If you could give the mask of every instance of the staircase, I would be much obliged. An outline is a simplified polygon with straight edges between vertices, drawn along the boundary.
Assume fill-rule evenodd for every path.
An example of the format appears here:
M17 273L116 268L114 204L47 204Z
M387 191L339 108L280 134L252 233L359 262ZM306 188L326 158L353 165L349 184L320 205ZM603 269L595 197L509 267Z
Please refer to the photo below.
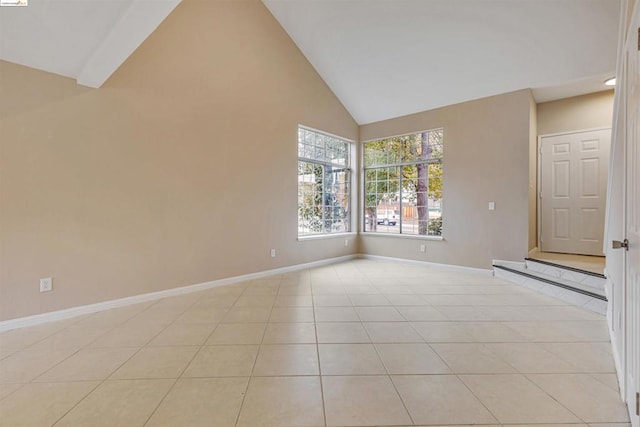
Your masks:
M494 260L493 264L494 270L494 276L556 298L571 304L605 315L607 311L607 300L605 290L606 277L604 275L557 264L549 261L530 258L525 258L524 263Z

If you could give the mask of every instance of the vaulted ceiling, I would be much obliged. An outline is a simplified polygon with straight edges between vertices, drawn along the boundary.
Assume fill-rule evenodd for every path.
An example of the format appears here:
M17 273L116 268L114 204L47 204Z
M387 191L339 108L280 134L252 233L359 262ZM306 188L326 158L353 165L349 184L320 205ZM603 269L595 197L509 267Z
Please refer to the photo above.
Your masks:
M262 0L267 7L360 125L465 101L531 87L537 102L604 90L603 81L615 73L620 0ZM83 85L99 88L182 0L31 0L27 7L0 7L0 59L73 78ZM230 1L226 0L186 0L191 1Z
M26 7L0 7L0 59L76 79L79 84L95 88L100 87L117 68L122 64L171 12L182 0L31 0Z
M603 81L615 73L620 1L616 0L349 0L333 1L311 0L262 0L360 125L474 99L532 87L537 102L604 90Z

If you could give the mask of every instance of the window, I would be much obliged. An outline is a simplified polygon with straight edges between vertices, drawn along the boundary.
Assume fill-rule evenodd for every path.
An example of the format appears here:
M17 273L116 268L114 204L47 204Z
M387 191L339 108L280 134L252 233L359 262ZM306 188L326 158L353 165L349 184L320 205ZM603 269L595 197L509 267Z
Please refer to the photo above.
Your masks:
M441 236L442 232L442 170L443 148L443 129L436 129L428 131L371 141L364 143L364 230L370 232L416 235Z
M350 174L349 163L350 141L299 126L298 133L298 235L302 236L346 232L350 232Z

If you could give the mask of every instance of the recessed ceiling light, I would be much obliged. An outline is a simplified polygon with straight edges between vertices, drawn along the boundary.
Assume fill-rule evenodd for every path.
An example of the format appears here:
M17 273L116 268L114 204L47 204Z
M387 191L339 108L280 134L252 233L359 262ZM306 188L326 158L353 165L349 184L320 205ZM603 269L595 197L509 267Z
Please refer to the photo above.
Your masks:
M606 80L605 80L604 84L608 86L615 86L616 84L616 79L617 78L613 77Z

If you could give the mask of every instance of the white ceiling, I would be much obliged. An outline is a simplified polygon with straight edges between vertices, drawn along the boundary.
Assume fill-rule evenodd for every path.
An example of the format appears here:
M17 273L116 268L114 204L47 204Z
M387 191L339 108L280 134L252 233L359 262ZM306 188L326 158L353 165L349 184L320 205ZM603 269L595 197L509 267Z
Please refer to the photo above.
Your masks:
M262 0L360 125L465 101L532 87L538 102L604 90L603 79L614 74L620 0ZM0 7L0 59L73 78L81 85L99 87L173 10L181 0L31 0L27 7Z
M0 59L73 78L80 84L92 87L100 87L107 79L158 26L181 0L31 0L26 7L0 7Z
M604 90L603 81L615 73L620 0L262 0L359 124L364 124L479 98L531 87L538 102Z

